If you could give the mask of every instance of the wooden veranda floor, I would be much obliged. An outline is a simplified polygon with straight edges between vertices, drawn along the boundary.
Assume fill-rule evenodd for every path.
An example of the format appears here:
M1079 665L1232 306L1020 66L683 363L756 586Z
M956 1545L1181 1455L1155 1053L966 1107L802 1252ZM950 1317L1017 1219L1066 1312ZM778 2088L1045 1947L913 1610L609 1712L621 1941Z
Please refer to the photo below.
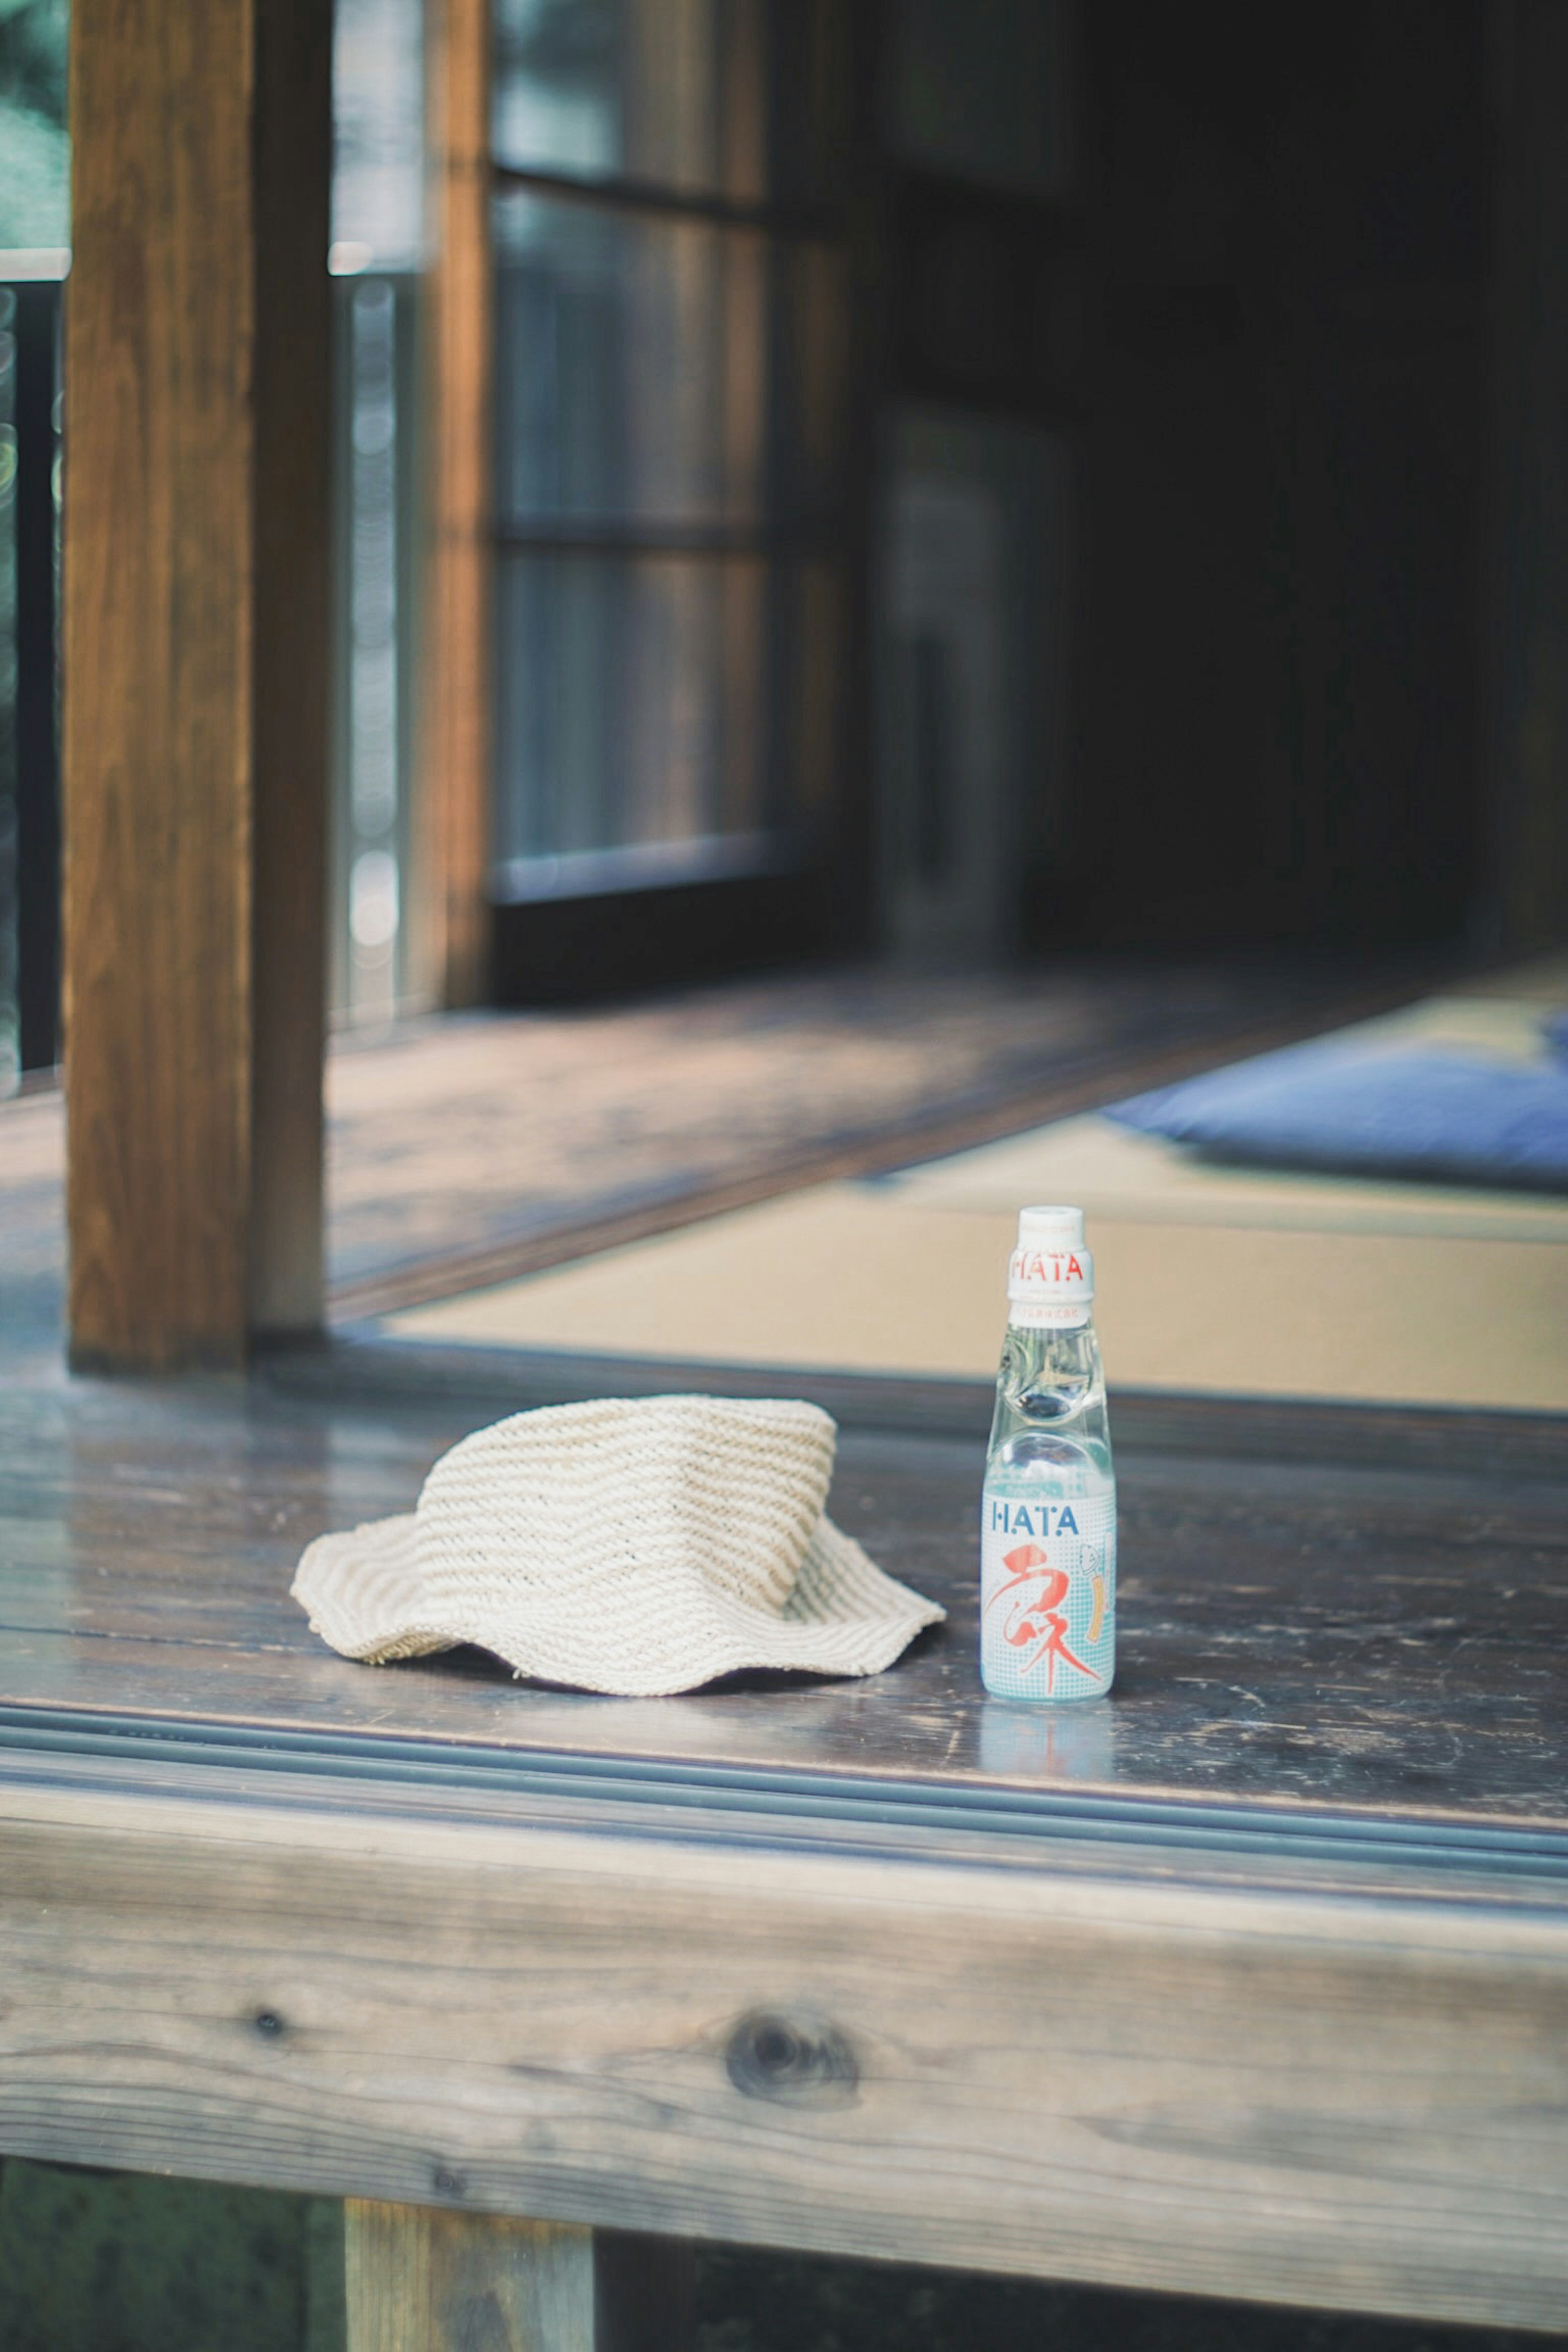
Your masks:
M898 1166L1096 1106L1121 1094L1400 1002L1432 983L1430 971L1088 963L1013 974L914 972L871 967L785 975L591 1012L448 1017L408 1024L384 1039L340 1038L329 1058L329 1271L336 1316L363 1316L446 1297L812 1182ZM64 1110L59 1094L45 1088L0 1106L0 1321L13 1347L58 1355L64 1265Z

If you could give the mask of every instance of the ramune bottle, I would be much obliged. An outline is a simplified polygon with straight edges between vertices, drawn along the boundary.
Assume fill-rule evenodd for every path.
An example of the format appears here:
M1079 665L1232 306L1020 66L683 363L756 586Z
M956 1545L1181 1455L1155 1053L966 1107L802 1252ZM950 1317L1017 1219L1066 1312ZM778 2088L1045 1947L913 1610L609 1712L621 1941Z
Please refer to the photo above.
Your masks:
M1001 1360L983 1497L980 1669L986 1690L1000 1698L1059 1703L1095 1698L1109 1691L1114 1672L1116 1507L1103 1372L1092 1319L1093 1270L1079 1209L1036 1206L1020 1212L1017 1244L1008 1269L1009 1325Z

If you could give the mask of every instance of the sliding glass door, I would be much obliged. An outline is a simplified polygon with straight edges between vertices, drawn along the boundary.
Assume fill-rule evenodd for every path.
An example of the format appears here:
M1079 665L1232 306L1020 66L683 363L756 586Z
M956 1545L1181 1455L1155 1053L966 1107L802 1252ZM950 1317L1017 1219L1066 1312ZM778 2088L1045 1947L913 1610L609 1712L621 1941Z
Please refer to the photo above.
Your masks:
M815 0L497 0L492 88L496 341L496 705L492 883L501 993L546 991L563 908L572 938L615 941L615 969L590 955L562 985L625 984L693 962L744 959L764 884L781 919L812 928L811 879L833 857L841 781L851 554L850 328L845 187L852 11Z

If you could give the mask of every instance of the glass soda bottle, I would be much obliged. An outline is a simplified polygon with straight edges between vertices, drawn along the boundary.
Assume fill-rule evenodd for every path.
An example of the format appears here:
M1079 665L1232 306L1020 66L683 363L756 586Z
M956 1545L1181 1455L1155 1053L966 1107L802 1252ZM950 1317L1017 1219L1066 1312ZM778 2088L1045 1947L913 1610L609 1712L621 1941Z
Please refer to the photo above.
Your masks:
M1020 1211L1017 1243L1008 1268L1009 1324L1001 1360L983 1496L981 1598L981 1671L986 1690L997 1697L1060 1704L1100 1697L1111 1687L1115 1654L1116 1504L1103 1371L1092 1318L1093 1268L1080 1209L1033 1206Z

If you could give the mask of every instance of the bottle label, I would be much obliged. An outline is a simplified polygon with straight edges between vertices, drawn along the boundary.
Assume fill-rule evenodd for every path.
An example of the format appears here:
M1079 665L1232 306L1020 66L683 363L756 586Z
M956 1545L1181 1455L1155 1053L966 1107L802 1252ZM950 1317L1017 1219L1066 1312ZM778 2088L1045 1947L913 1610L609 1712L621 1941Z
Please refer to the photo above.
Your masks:
M1101 1493L1051 1501L1009 1494L988 1483L984 1493L982 1536L981 1663L984 1686L996 1696L1061 1701L1096 1697L1110 1688L1115 1658L1115 1489L1110 1483Z

